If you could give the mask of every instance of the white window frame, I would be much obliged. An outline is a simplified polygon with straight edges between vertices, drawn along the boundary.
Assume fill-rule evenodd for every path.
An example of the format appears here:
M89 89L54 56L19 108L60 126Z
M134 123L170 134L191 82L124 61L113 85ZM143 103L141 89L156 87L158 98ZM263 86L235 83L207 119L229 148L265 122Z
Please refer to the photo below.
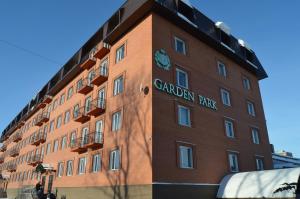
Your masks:
M115 63L118 63L125 58L125 52L126 48L125 50L125 44L122 44L121 46L117 48L116 52L116 56Z
M68 111L65 112L64 123L65 124L69 123L70 122L70 118L71 114L69 109Z
M244 89L249 90L251 89L250 79L244 76L242 79L243 83L243 85Z
M191 127L191 113L190 108L182 105L178 105L178 124L182 126ZM183 120L182 116L183 117L181 114L181 109L187 110L187 124L185 123L183 123L182 118Z
M56 129L60 128L62 125L62 115L61 115L59 116L58 116L56 124Z
M64 168L63 162L59 162L58 164L58 168L57 175L58 177L62 177L63 176L63 172Z
M61 146L61 150L64 150L66 148L67 144L67 136L63 136Z
M235 138L234 124L233 121L227 119L226 118L224 122L225 128L225 132L227 137L231 138ZM230 131L232 132L229 132Z
M59 148L59 140L58 139L54 141L53 148L53 152L57 152Z
M221 97L223 105L227 106L231 106L231 99L230 92L222 88L221 91Z
M256 162L256 167L257 171L261 171L264 170L264 162L262 158L257 157L255 158Z
M179 149L179 164L180 168L185 169L193 169L194 167L193 151L193 147L189 146L180 145L178 151ZM183 155L187 155L187 157L185 158L183 158ZM185 162L186 159L189 162ZM190 153L187 152L190 150ZM186 152L188 153L183 153Z
M119 170L121 166L121 157L120 150L118 149L114 149L116 150L112 150L110 153L109 166L110 170Z
M231 172L239 172L239 165L238 158L238 154L233 152L229 152L228 155L229 163L229 167ZM237 165L232 165L235 163ZM234 167L235 169L232 168Z
M67 167L66 176L72 176L73 174L73 160L69 160L68 162L67 160Z
M183 40L175 36L174 37L175 47L175 51L181 54L186 55L186 42ZM183 47L183 52L181 52L178 48L178 43L176 42L178 42L182 43Z
M249 115L255 117L256 115L256 113L254 103L253 103L249 101L247 101L247 111Z
M73 95L74 90L72 89L74 89L73 86L69 88L67 94L67 100L69 100Z
M226 65L222 62L218 61L217 63L218 67L218 74L223 77L227 77L227 69Z
M121 110L114 112L112 115L112 131L115 132L119 131L121 129L122 123L122 111Z
M114 96L116 96L122 93L123 93L124 89L124 76L122 75L120 76L114 80L113 95Z
M252 128L251 130L252 140L254 144L260 144L259 130L255 128Z
M92 172L95 173L99 172L101 169L101 155L99 154L94 154L92 157L93 162L92 163Z
M46 151L46 155L50 154L51 152L51 143L48 143L47 146Z
M188 74L187 72L178 68L176 68L176 82L177 86L179 86L187 89L189 88L189 84L188 80L189 82ZM181 85L180 82L180 78L179 80L180 73L185 75L185 79L186 85Z
M86 162L86 157L81 157L80 159L79 157L78 166L78 175L81 175L86 173L86 166L87 160Z

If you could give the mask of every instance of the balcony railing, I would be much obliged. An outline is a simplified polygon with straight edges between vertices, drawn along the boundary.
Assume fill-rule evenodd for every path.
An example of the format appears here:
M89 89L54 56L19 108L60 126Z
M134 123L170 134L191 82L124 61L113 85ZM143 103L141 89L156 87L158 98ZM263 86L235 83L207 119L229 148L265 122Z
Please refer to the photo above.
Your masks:
M52 102L53 97L49 95L45 95L43 99L42 103L48 104Z
M0 163L1 165L4 161L4 157L0 157Z
M90 120L90 116L88 115L87 114L86 108L84 107L79 108L78 110L74 110L73 115L73 117L74 121L82 123L84 123Z
M7 146L3 144L0 148L1 153L2 152L5 152L7 150Z
M12 137L13 142L20 142L18 141L22 140L22 133L19 131L15 133Z
M45 130L42 128L34 135L34 137L32 139L32 145L34 145L38 146L40 144L45 142L47 137L47 133L43 131Z
M84 57L83 56L83 60L86 60L80 65L84 70L88 70L89 69L96 64L96 58L94 56L94 52L92 51Z
M15 148L14 148L10 150L9 154L11 157L15 157L19 155L19 149Z
M90 105L88 112L87 110L87 115L92 116L98 116L105 112L105 99L98 98L94 100L93 100Z
M35 165L39 164L43 162L43 159L41 155L40 154L36 154L36 155L31 156L28 162L28 165L37 166Z
M97 47L96 52L95 50L94 57L95 57L99 59L101 59L107 55L110 51L111 46L108 44L102 41L102 43L101 41Z
M95 72L95 75L91 82L93 85L97 85L98 86L102 84L108 80L108 70L106 66L101 66L97 68Z
M20 121L19 123L18 121L17 128L19 129L23 126L25 125L25 121Z
M17 165L15 164L9 164L7 167L7 171L10 172L15 172L17 168Z
M88 135L88 139L87 142L85 146L88 148L102 148L103 146L103 133L101 132L93 132L95 133L91 133Z
M49 121L50 114L48 113L50 112L43 112L39 114L36 118L35 125L38 126L42 126L43 124L44 123Z
M88 143L88 137L83 138L81 137L79 138L78 138L71 140L70 147L72 152L76 152L81 153L88 151L87 150L86 144Z
M93 84L91 84L91 80L88 78L84 78L78 86L78 93L84 94L85 95L92 91L93 89Z

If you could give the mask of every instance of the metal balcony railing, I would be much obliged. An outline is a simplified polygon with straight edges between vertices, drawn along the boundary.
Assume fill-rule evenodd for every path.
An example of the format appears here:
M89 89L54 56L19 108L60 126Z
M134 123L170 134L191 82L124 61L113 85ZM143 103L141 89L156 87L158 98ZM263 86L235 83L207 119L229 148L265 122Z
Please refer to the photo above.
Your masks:
M1 153L2 152L5 152L7 149L7 147L4 143L0 148Z
M31 156L28 162L28 165L37 166L35 165L39 164L43 162L43 158L40 154L36 154L32 156Z
M90 116L88 115L87 114L87 113L90 108L88 107L80 107L79 109L75 110L74 109L73 116L74 121L82 123L88 122L86 121L90 120Z
M22 133L19 131L15 133L12 137L13 142L18 142L18 141L22 140Z
M39 114L38 115L36 118L35 125L37 126L41 126L44 124L42 123L48 122L50 117L50 113L48 112L43 112Z
M19 155L19 151L21 151L17 148L12 148L9 153L9 154L11 157L15 157Z
M99 59L101 59L107 55L110 51L111 46L109 44L102 41L103 42L100 42L97 46L96 50L94 54L94 58L95 57Z
M10 164L7 166L7 170L10 172L12 172L16 171L17 167L17 165L15 164Z
M96 64L96 58L94 56L94 51L96 50L92 50L91 52L86 54L82 59L83 60L84 60L82 64L81 65L80 64L81 68L88 70L89 69Z
M83 78L85 79L82 79L78 85L78 93L84 94L85 95L92 91L93 89L93 84L91 83L91 79L87 78Z
M102 84L108 80L108 70L107 66L102 66L98 67L95 71L95 75L91 82L93 85L97 85L98 86Z
M105 99L99 98L95 99L91 102L91 103L88 109L89 110L86 110L87 115L92 116L98 116L105 112L106 103Z

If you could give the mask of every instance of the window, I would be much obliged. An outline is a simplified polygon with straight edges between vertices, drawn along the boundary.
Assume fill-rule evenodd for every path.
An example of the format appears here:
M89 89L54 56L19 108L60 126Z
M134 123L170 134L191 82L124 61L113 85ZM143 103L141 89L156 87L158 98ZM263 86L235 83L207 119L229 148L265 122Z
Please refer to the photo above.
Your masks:
M72 132L70 138L70 146L73 147L76 143L76 132Z
M60 116L62 115L58 116L56 124L56 128L60 128L62 123L62 116Z
M227 137L234 138L234 126L232 121L226 119L225 122L225 130Z
M179 125L186 126L190 127L191 126L190 113L190 109L184 106L178 105L178 121Z
M118 77L118 78L114 80L114 86L113 95L115 96L123 92L124 81L123 76L122 76Z
M101 168L101 158L100 154L95 154L97 155L93 155L92 171L92 172L96 173L94 172L99 172Z
M262 158L256 158L256 169L259 171L264 170L264 163Z
M47 146L46 154L49 154L51 151L51 143L48 143Z
M120 151L117 149L110 152L110 159L109 166L110 170L116 170L120 169Z
M100 70L99 68L100 75L107 76L108 74L108 58L107 58L101 62L100 65Z
M65 112L64 124L67 124L70 120L70 111L69 110Z
M58 164L58 170L57 175L58 177L62 177L63 175L64 166L62 162L61 162L59 163Z
M175 44L175 48L176 52L186 55L186 46L185 42L177 37L174 37Z
M73 162L74 161L70 160L68 161L67 162L67 170L66 174L67 176L71 176L73 173Z
M112 118L112 131L116 131L120 130L121 126L121 111L120 111L113 113Z
M229 161L230 171L233 172L237 172L239 171L238 162L238 155L235 153L229 153L228 158L229 156Z
M218 62L218 72L220 76L226 77L227 75L226 67L225 64L221 63L223 62Z
M59 143L59 141L57 140L54 141L53 152L54 152L58 151Z
M62 105L65 101L65 94L62 94L60 98L59 106L60 105Z
M55 98L53 105L53 110L55 110L57 108L58 104L58 100L56 99Z
M260 144L259 135L258 129L254 128L252 130L251 128L252 140L254 144Z
M69 88L67 94L67 100L68 100L72 97L73 93L73 86Z
M179 156L180 164L180 168L186 168L190 169L193 168L193 151L192 147L184 146L179 146Z
M79 116L79 104L76 104L73 109L73 117L76 118Z
M230 94L227 90L223 89L221 89L221 93L222 103L227 106L231 106L230 95Z
M86 161L86 157L82 157L84 158L79 158L78 173L80 175L85 173Z
M67 136L65 136L62 138L61 145L61 150L65 149L67 145Z
M249 90L251 89L250 82L250 81L247 77L243 77L243 85L244 89Z
M176 81L178 82L176 82L178 86L188 89L188 74L184 71L180 69L176 68Z
M255 116L255 111L254 104L253 103L248 101L247 104L247 106L248 114L252 116Z
M49 131L52 132L54 131L54 120L53 120L51 121L50 122L50 126Z
M48 107L47 111L49 114L52 110L52 104L49 104ZM28 128L28 126L25 127ZM27 130L27 129L26 128L26 130Z
M124 44L116 50L116 63L120 62L123 58L124 60L125 54L125 44Z

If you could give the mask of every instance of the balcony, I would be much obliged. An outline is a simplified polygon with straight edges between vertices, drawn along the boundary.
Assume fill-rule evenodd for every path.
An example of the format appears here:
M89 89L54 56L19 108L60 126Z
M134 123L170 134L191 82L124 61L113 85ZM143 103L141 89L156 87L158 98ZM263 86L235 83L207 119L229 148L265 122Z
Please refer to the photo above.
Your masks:
M73 114L73 118L75 122L85 123L86 122L90 120L90 116L88 115L87 114L87 110L86 112L85 107L82 107L77 110L74 110Z
M96 64L96 59L93 55L93 53L89 53L88 55L87 53L87 57L84 57L83 60L86 59L80 66L82 69L87 70L88 70Z
M47 142L46 141L47 135L43 130L43 128L41 128L35 135L32 139L33 141L32 140L32 145L38 146L39 144Z
M91 103L89 110L87 111L87 115L91 116L95 116L95 117L100 115L104 113L105 111L105 99L101 99L100 98L93 100Z
M4 163L4 157L0 157L0 164Z
M98 86L102 84L108 80L108 71L107 67L100 66L100 67L96 69L95 73L95 77L93 78L91 82L93 85L97 85Z
M20 129L21 127L25 125L25 121L21 121L17 124L17 128Z
M48 104L52 102L53 97L49 95L45 95L43 99L42 103Z
M11 157L15 157L19 155L19 149L15 148L11 149L11 151L9 153L9 154Z
M7 146L6 145L2 145L0 148L1 153L2 152L5 152L7 150Z
M78 138L74 139L76 140L72 140L70 144L71 152L75 152L82 153L87 151L87 147L86 145L88 142L88 137L84 138L86 139Z
M46 107L47 104L42 102L40 102L37 107L39 108L37 109L42 109Z
M88 139L88 140L85 146L88 148L99 149L97 148L102 148L103 146L103 133L101 132L96 132L89 134Z
M22 133L19 131L15 133L12 137L13 142L17 142L16 143L20 141L21 139L22 141Z
M9 164L7 167L7 171L10 172L15 172L17 168L17 165L15 164Z
M82 80L78 87L78 93L84 94L85 95L92 91L93 89L93 85L92 85L90 80L87 78L86 78Z
M50 114L48 113L50 112L43 112L37 116L36 119L35 125L38 126L42 126L43 124L44 123L49 121Z
M29 160L28 165L35 166L41 163L43 163L43 159L41 155L40 154L36 154L36 155L31 156Z
M102 41L97 47L97 49L94 54L94 57L100 59L101 59L107 55L110 51L110 45Z

